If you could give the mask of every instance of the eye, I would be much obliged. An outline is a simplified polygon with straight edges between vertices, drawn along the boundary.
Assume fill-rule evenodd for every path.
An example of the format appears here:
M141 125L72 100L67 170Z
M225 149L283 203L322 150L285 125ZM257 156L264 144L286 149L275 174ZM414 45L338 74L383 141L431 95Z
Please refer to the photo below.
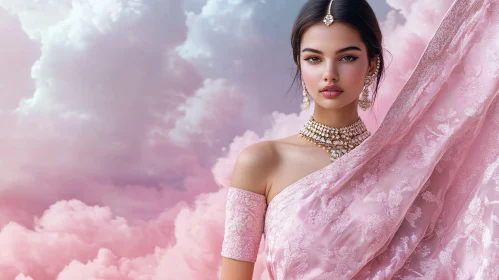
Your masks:
M305 59L306 61L314 63L319 62L320 62L320 59L318 57L314 56L310 57L309 57Z
M345 61L350 62L352 62L358 59L358 57L352 56L345 56L341 58L340 61L344 60L345 58Z

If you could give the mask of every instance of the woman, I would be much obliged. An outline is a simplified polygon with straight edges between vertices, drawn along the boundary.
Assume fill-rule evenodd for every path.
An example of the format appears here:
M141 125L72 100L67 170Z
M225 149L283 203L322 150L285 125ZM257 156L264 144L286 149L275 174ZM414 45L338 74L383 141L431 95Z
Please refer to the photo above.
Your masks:
M499 4L494 0L456 0L422 57L414 72L376 132L371 137L357 114L357 108L367 109L373 101L383 70L382 39L374 13L365 0L309 0L302 9L293 28L292 45L299 76L304 85L305 107L309 96L316 101L313 116L297 135L283 139L258 143L245 149L237 159L228 196L226 226L223 248L222 280L235 279L251 279L260 241L263 233L267 268L272 279L499 279L499 214L496 208L499 203L499 49ZM369 86L373 88L370 98L367 93Z

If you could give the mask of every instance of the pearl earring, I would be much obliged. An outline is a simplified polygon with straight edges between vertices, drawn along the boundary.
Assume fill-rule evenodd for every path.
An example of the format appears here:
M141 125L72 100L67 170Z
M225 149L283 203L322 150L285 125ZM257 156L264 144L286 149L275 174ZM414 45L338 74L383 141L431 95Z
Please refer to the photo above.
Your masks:
M374 73L371 75L366 76L362 93L358 103L359 106L364 112L372 106L372 100L369 99L369 87L377 76L378 76L380 65L380 59L378 55L377 60L377 67Z
M308 111L310 107L310 99L308 97L308 93L305 86L303 79L302 77L301 80L301 81L303 89L303 94L302 109L306 111Z

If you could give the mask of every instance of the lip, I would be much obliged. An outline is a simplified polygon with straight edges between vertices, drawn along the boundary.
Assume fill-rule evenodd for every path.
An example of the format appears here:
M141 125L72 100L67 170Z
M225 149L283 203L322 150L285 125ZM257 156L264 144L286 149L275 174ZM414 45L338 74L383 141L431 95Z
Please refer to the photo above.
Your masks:
M342 91L322 91L321 94L326 98L330 99L335 98L341 95L342 93Z
M322 92L326 92L324 91L330 92L335 92L333 91L342 92L344 91L339 87L334 85L327 85L329 86L325 86L321 91Z
M341 95L343 91L342 89L334 85L329 85L325 87L320 91L320 92L324 97L330 99L335 98Z

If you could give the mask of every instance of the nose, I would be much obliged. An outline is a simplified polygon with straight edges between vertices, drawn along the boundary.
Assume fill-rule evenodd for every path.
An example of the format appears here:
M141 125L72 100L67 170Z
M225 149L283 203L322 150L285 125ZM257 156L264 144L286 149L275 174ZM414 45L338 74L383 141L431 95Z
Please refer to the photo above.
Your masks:
M338 81L339 79L339 75L338 71L337 66L334 62L335 61L330 61L324 64L325 68L323 74L323 78L324 82L329 83L333 81Z

